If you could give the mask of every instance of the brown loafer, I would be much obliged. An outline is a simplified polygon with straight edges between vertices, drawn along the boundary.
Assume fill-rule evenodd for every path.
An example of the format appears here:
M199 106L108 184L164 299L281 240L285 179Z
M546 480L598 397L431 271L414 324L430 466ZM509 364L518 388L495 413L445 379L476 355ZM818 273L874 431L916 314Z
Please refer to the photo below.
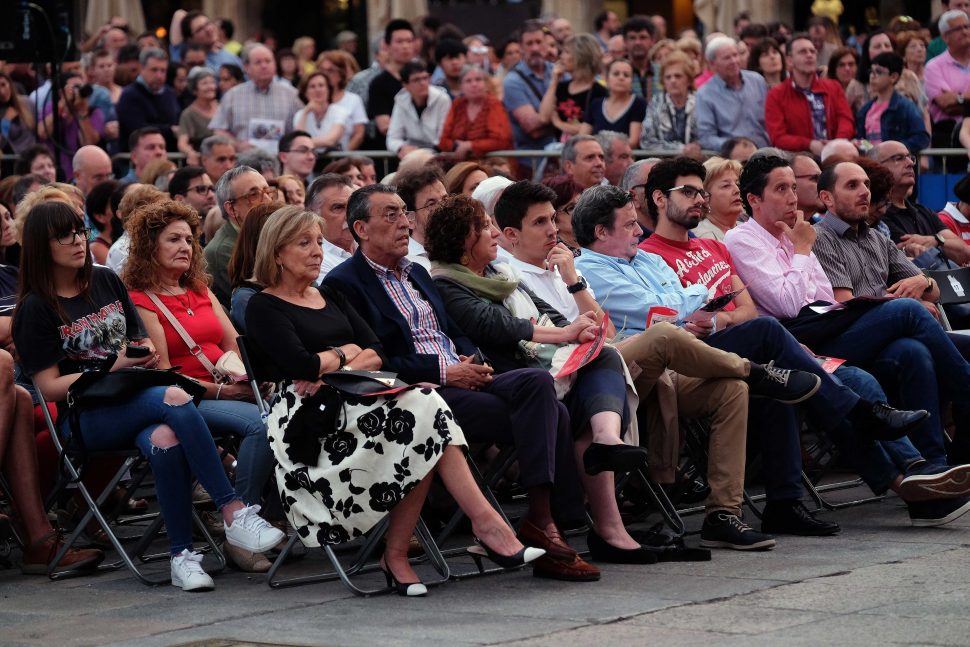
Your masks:
M529 522L525 521L519 531L517 537L525 545L540 548L546 551L546 556L564 562L573 562L578 556L578 552L568 545L557 529L549 532L545 532Z
M577 556L570 562L558 560L545 555L539 558L533 562L533 576L550 579L578 582L597 581L601 578L601 570Z
M46 535L28 546L24 551L21 564L21 569L24 574L36 574L47 575L48 567L63 543L63 539L57 531L53 530ZM69 572L93 570L104 560L104 553L100 550L90 548L86 549L70 548L57 565L55 572Z

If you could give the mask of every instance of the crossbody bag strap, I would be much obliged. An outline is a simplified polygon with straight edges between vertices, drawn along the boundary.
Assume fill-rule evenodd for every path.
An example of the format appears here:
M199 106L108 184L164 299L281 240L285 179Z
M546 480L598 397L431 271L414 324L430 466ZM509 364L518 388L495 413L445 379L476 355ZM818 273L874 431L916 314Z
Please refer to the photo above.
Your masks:
M216 372L214 364L207 358L202 349L187 332L180 323L154 292L146 291L145 293L169 322L188 348L190 353L201 363L214 379L218 381L220 377Z
M535 83L526 75L519 70L514 67L511 71L516 73L526 84L534 94L539 100L541 102L544 96L542 92L541 93Z

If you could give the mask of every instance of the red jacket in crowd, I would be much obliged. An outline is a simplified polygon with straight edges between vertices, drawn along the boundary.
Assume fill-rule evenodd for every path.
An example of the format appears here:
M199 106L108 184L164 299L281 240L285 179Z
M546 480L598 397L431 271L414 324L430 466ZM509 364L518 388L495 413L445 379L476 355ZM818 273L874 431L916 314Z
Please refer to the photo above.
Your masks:
M768 92L765 105L765 122L767 133L773 146L790 151L809 151L810 142L814 140L811 111L808 100L789 78L774 87ZM815 77L811 87L813 92L824 96L828 139L844 138L851 139L855 137L855 126L853 114L840 83L836 80Z

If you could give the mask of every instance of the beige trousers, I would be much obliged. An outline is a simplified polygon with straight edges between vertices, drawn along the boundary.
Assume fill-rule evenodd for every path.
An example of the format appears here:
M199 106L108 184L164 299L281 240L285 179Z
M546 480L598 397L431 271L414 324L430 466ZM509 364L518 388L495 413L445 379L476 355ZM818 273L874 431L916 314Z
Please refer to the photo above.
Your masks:
M668 323L656 323L642 333L619 342L616 346L631 369L640 400L640 409L647 423L646 433L651 475L658 482L673 482L683 440L678 418L711 417L711 430L707 479L712 491L706 503L707 511L725 510L740 513L743 495L748 409L748 386L743 380L749 373L749 361L737 355L712 348L684 330Z

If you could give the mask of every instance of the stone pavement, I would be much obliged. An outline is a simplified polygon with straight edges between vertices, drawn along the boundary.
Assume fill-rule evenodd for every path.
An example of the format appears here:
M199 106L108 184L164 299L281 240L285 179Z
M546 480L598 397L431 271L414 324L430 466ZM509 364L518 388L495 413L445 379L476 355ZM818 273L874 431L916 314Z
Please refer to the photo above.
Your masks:
M646 644L681 645L970 645L970 514L945 528L912 529L899 499L890 499L824 515L842 524L844 533L834 538L781 538L774 552L751 554L715 550L713 562L604 567L600 583L568 584L533 578L527 570L453 582L432 589L426 599L407 599L389 595L357 599L336 582L270 591L262 577L227 571L216 577L217 591L190 595L172 587L146 588L121 571L57 582L11 570L0 571L0 646L55 645L204 645L212 647L251 645L544 645L569 646ZM324 563L312 555L290 569L305 572ZM453 569L467 571L472 565L456 558ZM697 529L700 517L688 517L689 528Z

